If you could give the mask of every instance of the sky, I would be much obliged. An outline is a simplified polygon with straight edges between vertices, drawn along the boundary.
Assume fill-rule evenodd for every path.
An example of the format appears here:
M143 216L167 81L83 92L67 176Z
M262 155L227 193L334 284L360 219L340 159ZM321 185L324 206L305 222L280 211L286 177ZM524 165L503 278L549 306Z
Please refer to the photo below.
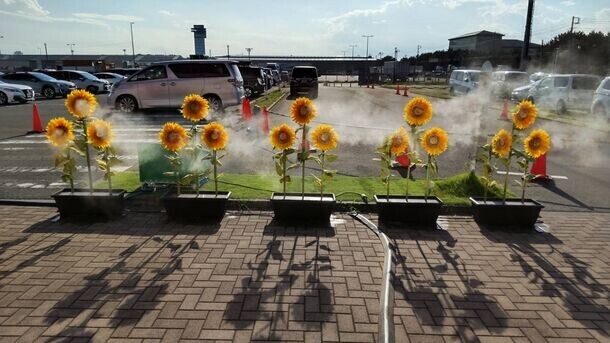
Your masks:
M47 0L0 0L0 52L11 53L18 50L26 54L37 54L44 51L44 42L48 43L48 54L69 54L72 42L75 54L122 54L124 49L131 54L130 22L134 22L133 31L136 54L177 54L185 56L194 53L193 37L190 28L195 24L203 24L207 28L206 53L211 49L212 55L226 55L226 45L230 46L231 55L247 54L245 48L252 48L253 55L351 56L353 44L355 56L366 56L366 40L362 35L373 35L369 41L369 55L393 55L395 46L399 50L398 57L415 55L419 44L421 53L448 48L448 38L480 30L496 31L505 34L505 38L523 39L527 0L300 0L225 0L221 1L199 0L89 0L85 1ZM557 34L569 30L573 15L581 18L575 29L588 32L594 29L610 32L610 0L536 0L532 42L547 41Z

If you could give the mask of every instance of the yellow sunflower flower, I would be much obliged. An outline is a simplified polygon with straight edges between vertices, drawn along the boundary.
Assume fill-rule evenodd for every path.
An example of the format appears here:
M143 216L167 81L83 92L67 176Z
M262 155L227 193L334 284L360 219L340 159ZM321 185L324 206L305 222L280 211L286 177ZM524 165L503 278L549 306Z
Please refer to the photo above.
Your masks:
M173 122L165 123L162 129L159 133L159 139L161 143L165 149L172 152L176 152L182 149L187 143L188 137L186 131L180 124Z
M114 136L111 125L107 122L103 120L96 120L88 124L87 129L87 140L89 144L98 149L104 149L110 146L110 144Z
M90 116L95 110L97 105L97 101L94 95L84 90L73 90L67 97L65 101L65 106L70 114L79 119L84 119Z
M535 121L538 112L536 107L531 101L527 100L522 100L518 105L512 116L512 120L514 125L517 129L522 130L526 129L532 125Z
M53 145L59 147L63 147L69 142L74 139L73 127L71 122L64 118L54 118L47 124L46 131L46 136L49 142Z
M208 148L215 150L221 150L225 148L228 142L229 136L226 130L222 124L214 122L205 126L203 131L201 135L201 139Z
M512 144L512 136L509 132L502 128L492 139L492 151L497 155L501 157L505 157L509 154Z
M311 138L315 146L319 149L323 151L329 151L336 148L338 141L338 136L333 127L332 126L323 124L316 127L312 133Z
M404 109L404 117L408 124L412 126L419 126L423 125L429 121L432 117L432 106L430 102L424 98L420 97L416 97L407 103Z
M314 104L312 100L304 97L299 97L292 103L290 111L292 120L296 123L300 125L305 125L311 122L317 115L317 111Z
M529 136L524 140L524 148L527 154L533 158L537 158L545 154L550 150L551 144L551 140L549 134L544 130L539 129L531 132Z
M425 131L421 138L421 144L423 148L429 155L433 156L437 156L443 153L447 149L448 145L448 134L443 129L435 127Z
M190 94L185 97L183 103L181 107L181 112L184 118L189 120L195 122L199 121L205 118L208 114L209 109L209 105L208 101L204 98L197 94Z
M281 150L289 149L294 146L296 139L296 134L293 128L285 124L281 125L273 128L270 133L270 137L271 145L275 148Z
M392 155L398 155L406 152L409 146L408 137L406 130L401 126L390 138L390 151Z

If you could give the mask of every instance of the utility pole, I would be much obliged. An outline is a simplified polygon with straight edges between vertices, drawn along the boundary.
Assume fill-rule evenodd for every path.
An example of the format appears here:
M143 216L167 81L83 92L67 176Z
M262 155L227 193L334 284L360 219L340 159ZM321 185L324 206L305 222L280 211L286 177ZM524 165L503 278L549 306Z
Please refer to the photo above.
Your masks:
M2 35L0 35L0 39L3 39L5 37ZM0 55L2 55L1 50L0 48Z
M70 47L71 55L72 56L74 56L74 51L73 47L75 46L75 43L67 43L66 45ZM78 69L76 65L75 66L76 71Z
M573 33L574 25L580 23L580 18L578 17L572 16L571 26L570 31L570 35L569 39L570 39L568 51L568 59L567 61L570 66L572 65L572 60L571 56L573 48L573 41L574 43Z
M421 45L417 45L417 52L416 57L418 60L419 56L420 50L421 49Z
M379 60L381 60L383 56L383 52L379 52L378 54L379 56Z
M393 73L392 82L395 83L396 81L396 66L398 62L397 57L399 51L397 47L395 47L394 50L394 56L395 60L393 64Z
M534 0L528 0L528 4L526 22L523 44L521 53L520 66L521 71L525 71L527 69L527 65L529 60L529 50L531 37L532 25L534 6Z
M130 22L131 43L132 47L132 63L134 68L136 67L135 56L135 51L133 33L133 26L134 22Z
M231 58L230 57L230 49L229 45L225 46L227 47L227 59Z
M343 58L347 57L346 56L347 51L345 50L341 50L341 51L343 54Z
M372 35L362 35L363 38L366 38L366 57L367 61L369 57L369 38L375 37Z
M125 58L126 56L126 49L122 49L124 53Z
M350 48L351 46L352 52L352 61L354 58L354 48L358 46L356 45L349 45Z
M251 58L250 59L251 50L254 48L244 48L247 50L248 54L248 59L250 62Z
M45 57L46 63L44 64L48 64L48 53L47 48L47 44L45 41L44 45L45 53Z

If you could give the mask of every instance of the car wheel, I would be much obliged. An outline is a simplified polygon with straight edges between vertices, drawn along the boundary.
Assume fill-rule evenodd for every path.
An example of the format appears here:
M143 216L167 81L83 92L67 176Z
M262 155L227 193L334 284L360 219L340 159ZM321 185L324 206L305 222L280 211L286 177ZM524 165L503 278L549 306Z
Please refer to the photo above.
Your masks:
M455 96L455 91L453 87L450 87L449 92L449 93L451 96Z
M97 94L98 92L98 87L94 86L88 86L87 88L86 86L86 91L92 94Z
M556 112L559 114L565 114L567 111L566 106L563 100L559 100L556 107Z
M6 94L2 92L0 92L0 106L8 104L8 98Z
M47 99L51 99L55 98L56 94L54 89L51 87L47 86L42 89L42 93Z
M210 95L204 96L204 98L208 101L209 105L209 107L212 113L219 113L223 112L222 101L216 96Z
M251 88L245 88L244 91L244 96L248 98L251 98L253 96L253 92Z
M115 108L123 112L134 112L138 107L136 99L133 96L127 95L119 97L116 101Z

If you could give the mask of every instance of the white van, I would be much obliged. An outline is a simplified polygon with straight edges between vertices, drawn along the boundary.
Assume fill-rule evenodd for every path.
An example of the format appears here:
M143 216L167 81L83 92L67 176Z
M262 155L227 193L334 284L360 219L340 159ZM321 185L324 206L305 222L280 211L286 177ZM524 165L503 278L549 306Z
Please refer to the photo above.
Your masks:
M479 83L479 78L482 73L478 70L454 70L451 74L449 81L449 93L453 96L457 94L466 94L478 87Z
M528 99L541 107L554 109L557 113L564 114L568 110L589 110L595 91L601 80L598 76L582 74L562 74L560 75L551 75L541 80L539 84L531 88L529 92Z
M157 62L125 79L114 84L108 98L108 103L123 111L130 112L138 109L153 108L179 108L185 96L191 94L199 94L208 100L211 112L221 112L225 107L240 104L244 96L243 80L236 61L222 60L178 60L180 61Z

